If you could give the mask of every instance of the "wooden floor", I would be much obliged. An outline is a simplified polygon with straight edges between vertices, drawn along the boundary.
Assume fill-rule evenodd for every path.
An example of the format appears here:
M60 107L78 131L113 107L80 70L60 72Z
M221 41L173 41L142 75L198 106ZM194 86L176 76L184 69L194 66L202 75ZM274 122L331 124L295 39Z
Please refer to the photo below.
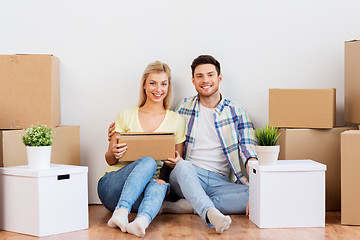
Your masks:
M232 223L229 229L222 234L218 234L212 229L206 226L202 221L198 215L188 214L181 215L175 214L163 214L156 217L147 230L144 239L168 240L175 239L179 239L183 240L190 239L227 239L231 240L242 239L258 239L275 240L304 239L308 240L337 239L356 240L360 239L360 226L344 226L340 224L340 212L326 212L326 228L305 228L283 229L260 229L247 218L249 217L242 215L231 215ZM111 215L102 205L90 205L89 210L89 229L85 230L43 237L40 239L52 240L81 240L89 239L94 240L141 239L128 233L123 233L118 229L112 229L107 226L107 222ZM39 239L36 237L4 231L0 231L0 240L24 240ZM134 218L135 214L130 214L130 221Z

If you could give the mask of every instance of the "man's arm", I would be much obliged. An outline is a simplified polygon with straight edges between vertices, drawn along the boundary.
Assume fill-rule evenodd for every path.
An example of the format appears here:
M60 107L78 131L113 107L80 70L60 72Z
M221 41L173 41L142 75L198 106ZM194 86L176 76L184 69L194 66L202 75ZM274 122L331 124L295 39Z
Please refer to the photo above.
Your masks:
M248 164L247 164L250 159L253 160L257 160L257 157L255 149L256 143L255 136L255 132L253 124L250 119L250 118L247 113L244 109L240 107L238 110L239 110L239 121L238 130L240 138L239 146L244 158L246 159L245 163L246 169Z

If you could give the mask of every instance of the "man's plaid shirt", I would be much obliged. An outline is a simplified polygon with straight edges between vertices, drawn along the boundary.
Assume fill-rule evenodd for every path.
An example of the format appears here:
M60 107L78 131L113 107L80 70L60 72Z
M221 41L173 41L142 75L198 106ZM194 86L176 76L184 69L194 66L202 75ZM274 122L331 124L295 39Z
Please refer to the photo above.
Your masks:
M254 135L254 128L244 108L231 101L226 99L222 99L215 109L214 118L215 127L221 143L223 151L229 163L231 169L238 181L238 183L249 184L241 171L240 160L245 164L249 158L257 158L255 150L256 141ZM199 115L199 100L197 95L192 97L186 98L181 102L180 102L175 111L184 116L186 121L186 125L185 132L186 138L184 150L184 159L188 159L194 144L198 117ZM239 148L240 152L241 159L239 159Z

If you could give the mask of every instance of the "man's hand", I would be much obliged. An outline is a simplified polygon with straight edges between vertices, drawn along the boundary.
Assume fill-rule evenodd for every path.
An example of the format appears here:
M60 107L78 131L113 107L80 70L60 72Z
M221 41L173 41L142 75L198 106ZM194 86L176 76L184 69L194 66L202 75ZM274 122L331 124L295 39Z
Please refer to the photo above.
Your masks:
M245 167L247 171L248 177L249 175L249 167L248 165L249 161L257 161L257 159L255 158L249 158L247 162ZM247 202L246 211L246 216L249 216L249 201Z
M115 122L114 122L110 124L108 130L108 141L111 141L111 138L114 134L113 130L115 130Z
M175 151L175 158L168 158L168 159L163 161L166 165L172 168L174 168L179 161L183 160L178 151Z
M257 161L257 159L255 158L249 158L247 162L245 167L247 171L248 177L249 175L249 169L248 165L249 161Z

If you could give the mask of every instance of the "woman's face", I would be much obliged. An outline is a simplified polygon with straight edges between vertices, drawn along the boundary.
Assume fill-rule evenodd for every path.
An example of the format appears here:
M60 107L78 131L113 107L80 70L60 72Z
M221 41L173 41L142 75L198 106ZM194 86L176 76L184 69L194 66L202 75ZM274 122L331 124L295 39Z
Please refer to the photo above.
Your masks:
M145 82L144 89L147 97L147 101L150 101L156 103L163 102L164 99L167 95L169 86L169 82L167 74L165 72L162 72L158 73L150 73L147 78Z

